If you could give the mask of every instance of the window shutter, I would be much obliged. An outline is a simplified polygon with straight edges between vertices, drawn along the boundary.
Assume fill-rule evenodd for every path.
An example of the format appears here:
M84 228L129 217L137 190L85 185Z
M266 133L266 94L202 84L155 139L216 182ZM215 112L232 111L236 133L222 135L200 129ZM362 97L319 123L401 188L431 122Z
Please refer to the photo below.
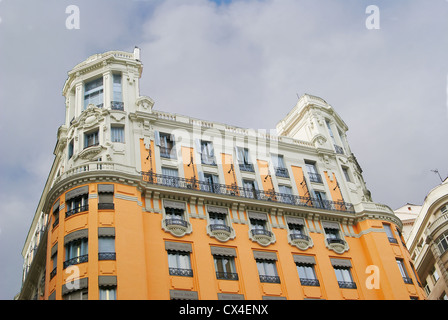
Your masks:
M197 150L201 155L202 153L201 141L199 139L195 139L196 146Z
M160 146L160 135L158 131L154 131L155 144L158 146Z

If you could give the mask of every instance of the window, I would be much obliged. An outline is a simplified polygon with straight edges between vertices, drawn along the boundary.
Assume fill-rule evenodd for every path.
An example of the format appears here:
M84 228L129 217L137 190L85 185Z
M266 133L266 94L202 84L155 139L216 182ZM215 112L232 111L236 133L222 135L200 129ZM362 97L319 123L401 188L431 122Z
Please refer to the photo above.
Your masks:
M435 267L436 266L434 266L431 273L431 277L433 281L434 285L436 284L439 279L439 276L437 271Z
M307 240L309 239L307 235L305 234L304 227L303 225L292 223L288 223L288 226L290 233L291 240L302 239Z
M165 208L165 215L166 219L173 219L184 220L184 210L175 208Z
M331 209L331 207L326 197L326 193L325 192L313 190L312 193L313 191L315 201L314 202L315 206L320 208L327 209Z
M230 232L230 227L227 226L226 219L226 215L221 213L214 212L210 212L209 214L210 224L210 228L212 231L215 230L225 230Z
M309 178L311 182L322 183L322 179L320 174L318 172L316 167L315 162L307 161L305 161L305 165L308 173Z
M101 76L101 78L91 81L85 84L84 97L84 109L86 109L89 104L92 104L96 106L101 108L103 105L103 79Z
M111 103L111 109L114 110L124 110L124 106L122 98L122 79L121 74L113 74L113 95Z
M116 300L116 287L100 287L99 290L99 300Z
M158 145L160 149L160 156L164 158L172 159L176 159L177 158L175 150L175 142L174 135L165 133L160 133L157 131L155 131L155 137L156 145Z
M55 228L59 223L59 202L58 200L57 205L54 206L53 211L53 228Z
M294 198L292 192L292 188L289 186L284 185L280 185L278 186L280 195L281 202L292 204L294 204Z
M239 165L241 171L243 171L254 172L254 168L252 163L250 159L249 150L246 148L236 147L236 155Z
M342 170L344 175L347 182L351 182L350 174L349 173L349 169L346 167L342 167Z
M77 213L82 212L88 211L89 207L88 206L88 194L81 194L83 195L76 196L68 200L66 200L66 217L68 217Z
M205 184L201 186L203 191L220 193L219 179L219 176L217 175L206 173L205 174L204 172L202 181L203 180Z
M50 274L50 279L51 279L56 275L57 271L57 251L56 251L52 254L51 258L52 262L52 270Z
M329 132L330 136L331 137L334 144L336 143L333 132L331 128L330 121L327 119L325 119L326 124Z
M114 185L112 184L99 184L98 187L98 209L114 209Z
M258 197L258 192L257 194L258 188L258 186L256 181L252 180L243 180L243 190L245 197L257 199Z
M402 259L396 259L397 264L403 279L405 283L410 284L412 284L413 283L411 278L409 277L405 267L404 262Z
M319 286L320 284L318 279L317 278L314 267L314 264L310 263L296 262L296 265L300 280L302 286Z
M162 167L162 173L163 177L161 179L162 181L160 182L164 185L169 186L178 187L179 183L178 176L178 170L173 168L168 168L164 167L163 169Z
M446 205L441 208L441 213L443 214L447 214L448 212L448 205Z
M88 300L88 290L86 289L81 289L83 290L79 290L71 292L67 294L63 295L63 300Z
M252 235L262 235L271 236L272 234L267 228L265 220L251 218L250 220L251 230Z
M214 150L212 142L206 141L201 140L199 145L198 146L199 151L201 155L201 160L202 164L212 165L216 165L215 159Z
M116 260L115 245L115 237L111 236L99 236L98 241L98 260Z
M345 245L345 241L341 236L339 225L338 223L329 221L323 221L322 224L323 229L324 229L326 240L328 244L329 245L336 244L340 244Z
M98 130L95 131L87 133L84 134L84 148L86 148L99 145Z
M88 261L88 241L86 237L81 239L77 239L70 242L65 245L66 258L64 264L64 269L69 266L78 264L83 263Z
M342 266L334 266L334 268L339 287L341 288L356 289L356 284L353 280L351 272L350 267Z
M168 255L169 273L170 275L192 277L193 275L193 271L191 267L190 254L186 252L176 251L168 251Z
M124 143L125 142L124 137L124 126L111 126L111 141L114 142Z
M238 280L238 275L236 272L234 257L233 257L214 255L214 262L216 273L216 275L217 279L232 280Z
M276 266L276 262L271 260L257 259L256 260L257 267L259 274L260 282L276 283L280 283L280 279L278 275Z
M74 142L75 141L71 140L68 146L68 159L71 159L72 155L73 157L74 149Z
M284 160L282 155L272 155L272 159L274 168L276 175L276 176L288 178L289 176L289 174L287 169L285 166Z
M398 243L394 236L390 225L388 224L383 224L383 226L386 232L386 234L390 243Z
M431 291L431 290L427 282L426 281L423 285L424 290L426 294L426 295L430 295Z
M340 154L344 154L344 152L343 148L338 145L337 145L331 126L330 122L327 118L325 121L331 138L333 142L335 149L336 152ZM339 133L339 128L338 131Z
M441 255L445 253L448 249L448 232L444 232L443 234L436 239L435 243L437 244L440 254Z

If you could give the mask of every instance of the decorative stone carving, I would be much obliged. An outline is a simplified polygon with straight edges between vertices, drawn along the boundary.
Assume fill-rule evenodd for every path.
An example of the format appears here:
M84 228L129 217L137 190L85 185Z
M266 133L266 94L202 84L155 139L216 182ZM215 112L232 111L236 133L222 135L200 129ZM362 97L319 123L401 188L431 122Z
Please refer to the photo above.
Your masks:
M151 113L154 105L154 101L149 97L145 96L141 96L136 100L137 110L146 112Z

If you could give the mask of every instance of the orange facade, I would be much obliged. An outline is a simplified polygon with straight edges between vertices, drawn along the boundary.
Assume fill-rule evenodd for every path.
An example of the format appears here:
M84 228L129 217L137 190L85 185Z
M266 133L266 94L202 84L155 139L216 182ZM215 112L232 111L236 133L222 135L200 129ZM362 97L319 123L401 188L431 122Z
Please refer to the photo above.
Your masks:
M76 280L84 279L82 286L88 293L88 299L98 300L104 279L114 279L103 287L114 287L117 299L149 299L192 298L212 300L220 298L242 298L251 300L277 298L292 300L301 299L397 299L424 298L423 292L409 262L409 254L398 235L392 243L384 231L383 222L395 230L395 226L386 220L366 219L354 224L350 230L347 224L338 224L349 249L340 254L329 249L326 245L324 222L315 216L309 218L303 210L297 216L302 217L308 234L312 240L313 246L304 251L290 244L286 216L279 214L267 214L269 224L275 236L275 242L266 246L259 244L249 237L250 222L249 211L257 208L251 205L241 206L238 198L227 196L208 198L199 190L191 190L188 197L183 191L172 188L160 188L150 183L137 186L132 183L120 183L110 178L76 186L66 190L58 198L60 211L58 224L52 227L48 234L47 265L52 267L55 250L57 254L56 272L47 267L47 281L45 298L62 299L64 293L70 292L67 283L76 286ZM185 219L192 231L182 236L174 235L162 227L167 211L165 203L169 199L185 204ZM227 241L221 241L209 234L207 226L210 222L209 209L211 205L220 207L226 211L235 236ZM82 230L88 242L88 260L64 268L64 263L67 259L67 237ZM170 274L167 243L171 245L186 245L191 267L189 275ZM213 252L220 249L231 250L236 276L230 279L218 277ZM65 197L70 191L88 186L88 206L67 217L68 207ZM298 263L303 257L313 259L314 269L319 285L302 285L298 270ZM113 229L115 253L114 257L99 258L99 239L101 230L110 230ZM264 253L275 266L278 278L274 281L261 281L256 258ZM355 287L341 288L336 275L334 261L341 261L348 264ZM100 185L113 185L113 208L99 206ZM395 259L402 259L411 281L404 283ZM49 225L54 223L54 215ZM260 212L264 204L259 207Z

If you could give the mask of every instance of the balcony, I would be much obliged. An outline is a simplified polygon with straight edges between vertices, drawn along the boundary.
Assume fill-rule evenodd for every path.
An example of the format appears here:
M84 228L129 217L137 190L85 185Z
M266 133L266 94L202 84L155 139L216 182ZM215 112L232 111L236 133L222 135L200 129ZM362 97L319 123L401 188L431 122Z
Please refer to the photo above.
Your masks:
M111 110L117 110L124 111L124 103L119 101L111 101Z
M239 165L240 171L253 172L254 172L254 168L253 164L240 163Z
M77 213L84 212L89 210L89 206L87 205L83 205L85 206L80 206L73 209L67 211L66 213L66 217L69 217Z
M280 283L280 278L277 276L263 275L259 275L260 282L267 283Z
M275 173L277 177L280 177L289 178L289 174L287 168L281 167L275 167L274 170L275 168Z
M98 203L98 209L101 210L113 210L114 208L114 203Z
M164 147L160 147L160 156L163 158L171 159L175 159L177 158L175 152L172 151L174 151L173 148Z
M216 278L222 280L239 280L238 275L237 273L221 272L216 272Z
M290 234L290 237L292 241L297 240L301 240L308 241L311 239L306 235L297 233L294 233Z
M323 183L321 175L317 173L308 173L309 178L311 182L319 183Z
M192 269L176 268L169 268L169 274L173 276L194 277L193 276L193 271Z
M230 235L231 231L231 228L229 226L222 224L212 224L210 225L210 229L213 233L213 231L224 231L229 233Z
M345 154L344 149L341 147L335 144L334 145L334 146L336 153L341 154Z
M72 265L76 265L82 263L88 262L88 255L84 255L76 257L70 259L63 262L63 268L65 269L70 266Z
M302 286L320 286L319 280L315 279L308 279L304 278L302 279L301 277L300 281Z
M409 284L413 284L413 280L409 277L405 277L404 275L403 279L404 283Z
M188 222L182 219L165 219L165 224L168 226L181 226L187 228L188 226Z
M352 204L347 202L339 201L322 200L314 198L280 193L263 191L252 189L246 189L234 185L214 184L212 189L209 183L200 181L196 179L188 179L177 177L163 175L150 172L142 172L142 180L150 184L159 185L182 189L188 189L228 196L232 196L249 199L254 199L262 201L267 201L286 204L295 206L316 208L339 212L354 213L354 208Z
M357 289L356 283L355 282L343 281L338 281L339 288L350 289Z
M116 253L114 252L99 252L98 255L98 260L116 260Z
M448 214L442 214L440 217L435 220L428 226L427 233L429 235L433 233L440 227L441 227L446 224L447 226L448 224Z

